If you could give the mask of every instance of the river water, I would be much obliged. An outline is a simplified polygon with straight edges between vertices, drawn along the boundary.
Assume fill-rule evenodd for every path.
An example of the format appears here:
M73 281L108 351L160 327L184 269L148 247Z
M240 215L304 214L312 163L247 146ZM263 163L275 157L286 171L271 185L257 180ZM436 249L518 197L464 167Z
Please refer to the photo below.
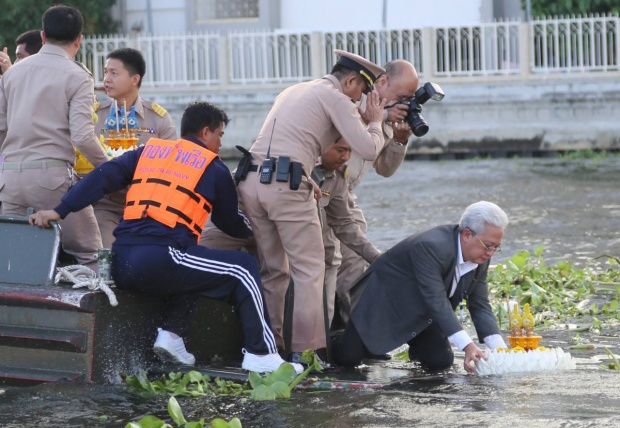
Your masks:
M570 351L577 362L577 370L545 373L481 377L466 374L462 367L462 356L458 354L454 369L438 375L423 374L414 363L395 361L370 364L354 373L371 381L394 382L386 388L360 391L296 392L291 400L264 403L244 402L237 398L178 399L188 420L238 416L245 427L482 427L620 427L620 372L600 369L601 363L607 361L601 349L605 346L618 355L619 332L609 331L602 335L580 333L600 348L588 351ZM369 224L369 237L380 249L387 249L406 236L440 224L457 223L461 213L468 204L481 200L494 201L508 213L510 220L502 246L505 250L495 256L494 262L504 261L517 251L543 245L548 263L566 259L579 263L603 254L620 255L620 157L595 160L529 159L508 159L435 162L407 161L392 178L385 179L371 172L357 192ZM165 398L143 399L130 396L123 385L95 385L50 384L27 388L8 388L0 397L0 427L120 427L147 414L167 416ZM569 332L543 332L543 345L567 349L574 334Z

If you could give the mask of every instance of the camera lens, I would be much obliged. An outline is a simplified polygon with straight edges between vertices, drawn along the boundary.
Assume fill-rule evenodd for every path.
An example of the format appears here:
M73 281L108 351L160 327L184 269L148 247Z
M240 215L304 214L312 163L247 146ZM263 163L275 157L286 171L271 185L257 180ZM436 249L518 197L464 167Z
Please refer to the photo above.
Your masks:
M421 115L417 113L413 113L407 117L407 121L413 133L416 137L420 137L425 135L429 131L429 127L427 123Z
M413 130L413 132L416 137L420 137L425 135L428 131L429 127L426 122L417 125Z

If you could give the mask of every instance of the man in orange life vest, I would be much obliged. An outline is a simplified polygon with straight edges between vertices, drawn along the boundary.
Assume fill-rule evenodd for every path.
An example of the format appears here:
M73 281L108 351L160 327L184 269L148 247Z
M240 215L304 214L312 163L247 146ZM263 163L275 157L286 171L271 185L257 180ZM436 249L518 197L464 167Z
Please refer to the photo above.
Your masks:
M243 325L245 340L243 369L269 373L284 363L278 353L266 306L257 262L251 255L237 251L214 250L197 244L202 228L210 214L213 222L222 230L235 237L242 238L252 235L245 218L239 213L236 189L229 170L217 155L228 119L226 113L218 107L206 102L198 102L189 105L184 112L181 124L181 139L175 141L152 139L145 145L97 167L67 193L53 210L41 211L30 216L31 224L47 228L50 220L57 220L99 200L107 193L118 191L131 184L122 221L114 232L112 275L118 288L152 294L174 296L164 315L164 319L154 346L155 352L166 360L193 365L196 358L186 350L182 337L187 333L190 317L196 306L197 296L231 301ZM295 363L294 368L301 373L302 367Z

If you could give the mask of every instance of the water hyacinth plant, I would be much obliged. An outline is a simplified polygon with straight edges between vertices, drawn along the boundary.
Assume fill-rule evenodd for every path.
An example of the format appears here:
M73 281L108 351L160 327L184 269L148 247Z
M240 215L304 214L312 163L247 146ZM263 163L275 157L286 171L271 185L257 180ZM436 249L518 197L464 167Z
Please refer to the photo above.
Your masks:
M262 376L255 372L250 372L249 377L249 381L252 388L251 393L252 399L261 401L290 398L292 390L313 371L321 372L322 368L313 350L307 350L302 353L302 360L308 364L307 370L296 376L295 368L290 364L282 364L278 369L271 373Z
M163 395L195 397L223 395L238 396L242 394L249 394L252 399L264 401L286 398L290 398L291 391L313 371L322 372L322 367L313 350L307 350L302 353L302 360L308 364L308 368L298 376L292 365L288 363L282 364L277 370L264 375L254 372L250 372L248 378L249 383L239 383L232 381L228 381L217 378L212 382L208 375L195 371L191 371L185 374L172 372L167 375L162 375L158 380L152 381L148 380L146 372L142 371L137 375L129 376L121 373L121 377L128 386L130 392L136 395L147 396Z
M240 395L249 388L246 383L242 384L217 378L212 381L208 375L195 371L191 371L184 374L180 372L172 372L167 375L162 375L158 380L152 381L148 380L146 372L142 371L138 375L130 376L121 373L121 377L128 387L130 392L136 395L145 396L165 395L194 397L224 395Z
M617 357L606 347L604 349L610 361L606 365L602 365L601 368L609 370L620 370L620 362L619 362Z
M241 421L237 418L233 418L228 422L220 418L216 418L205 424L204 417L198 421L187 421L184 416L181 408L175 397L170 397L167 408L169 415L177 427L192 428L242 428ZM137 422L131 422L125 425L125 428L173 428L173 426L158 418L152 415L150 415L141 419Z
M600 312L610 319L619 319L618 302L620 295L620 261L617 257L607 256L607 268L593 260L584 268L579 268L567 261L560 261L554 266L548 266L542 257L543 247L537 247L531 255L529 251L520 251L504 263L498 264L488 277L491 295L499 302L496 306L499 319L507 319L503 302L507 297L521 305L529 303L536 316L536 324L563 321L571 317L585 315L593 316ZM611 300L602 306L594 304L586 308L579 306L581 302L590 296L602 293L611 293Z

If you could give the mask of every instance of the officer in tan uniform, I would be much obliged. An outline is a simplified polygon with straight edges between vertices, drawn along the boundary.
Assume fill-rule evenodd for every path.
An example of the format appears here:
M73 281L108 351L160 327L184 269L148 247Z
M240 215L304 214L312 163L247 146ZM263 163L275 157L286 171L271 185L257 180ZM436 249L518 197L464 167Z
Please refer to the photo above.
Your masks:
M135 106L135 116L138 122L138 130L136 135L139 139L137 145L142 146L152 137L168 140L177 140L177 135L173 121L169 113L158 104L141 98L139 91L146 68L145 60L140 52L131 48L123 48L110 52L107 56L105 68L104 87L106 93L111 99L94 105L99 119L95 127L98 135L102 138L105 126L105 121L110 115L114 99L120 108L125 103L128 111ZM107 195L94 205L95 214L101 233L104 248L111 248L114 238L113 231L118 225L124 209L126 192L118 192Z
M320 209L322 232L325 249L325 292L327 297L328 319L330 325L333 318L336 292L336 277L338 266L332 264L335 248L331 243L340 242L346 245L367 263L371 263L374 259L380 255L380 251L367 239L366 234L357 223L349 207L348 169L345 163L351 156L351 146L341 138L335 143L321 157L319 166L315 167L315 173L320 174L323 178L321 186L321 196L318 202ZM301 305L305 302L295 302L295 306Z
M323 78L291 86L278 95L251 150L253 165L246 179L240 182L238 188L240 198L255 235L261 266L261 274L272 324L279 348L284 349L282 334L285 295L289 284L289 272L294 282L295 300L305 303L294 308L292 324L291 359L294 363L305 349L323 349L326 344L322 300L324 273L324 251L320 224L313 194L313 186L307 177L319 156L342 136L363 159L374 160L384 144L381 126L385 103L371 87L384 69L354 54L337 50L338 60L331 73ZM354 103L360 100L363 92L369 92L366 110L359 109ZM362 123L360 115L367 124Z
M373 166L378 175L385 177L392 176L404 160L407 144L412 132L408 124L404 122L409 106L403 103L398 105L397 101L407 101L413 97L418 86L418 76L414 66L409 62L402 60L394 60L385 65L385 73L379 77L375 85L380 97L388 100L384 115L385 121L383 125L384 145L378 157L373 161L367 161L353 153L348 163L349 206L357 223L363 232L367 234L367 225L362 210L356 203L357 197L354 193L354 189L358 186L368 170ZM337 277L329 276L325 281L332 281L337 280L337 293L339 301L340 316L345 324L348 320L350 309L350 299L348 293L350 287L354 282L366 269L367 261L346 245L336 242L332 242L333 235L324 235L325 245L333 249L333 259L326 262L330 266L339 266ZM335 285L327 283L326 288L332 289Z
M255 238L253 236L246 238L236 238L229 235L222 231L214 225L212 221L208 220L203 230L198 244L212 249L227 250L243 250L258 258ZM240 215L245 215L240 209L239 211Z
M57 205L62 197L77 180L73 168L77 147L93 165L98 165L108 160L95 134L92 118L94 97L94 84L92 76L83 66L73 60L82 39L83 17L77 8L63 6L50 7L44 14L42 38L44 44L39 53L26 58L11 67L0 81L0 153L4 159L0 179L1 214L25 215L29 206L37 210ZM60 222L62 229L62 245L66 252L75 256L80 263L96 268L96 254L101 245L101 238L91 206L72 214Z

